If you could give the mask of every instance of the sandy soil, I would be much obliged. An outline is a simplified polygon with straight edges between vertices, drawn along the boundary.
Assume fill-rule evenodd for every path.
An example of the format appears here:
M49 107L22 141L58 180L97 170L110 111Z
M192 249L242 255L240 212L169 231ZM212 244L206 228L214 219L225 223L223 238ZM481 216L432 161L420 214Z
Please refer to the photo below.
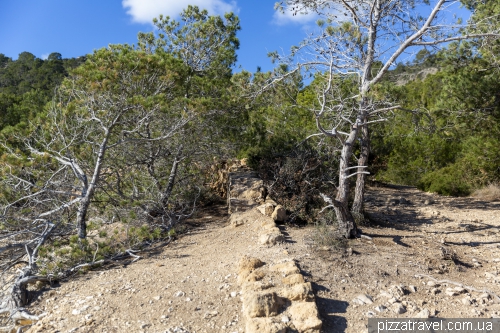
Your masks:
M419 315L441 317L500 317L500 304L495 304L495 295L500 295L500 259L500 203L488 203L469 198L439 197L406 187L369 188L366 207L372 223L361 228L372 240L364 238L349 241L346 250L316 246L313 241L316 228L281 226L287 242L269 248L258 244L254 225L248 224L236 228L228 226L227 208L222 206L203 211L189 223L190 232L164 248L143 255L142 259L128 265L120 265L88 273L68 282L63 282L40 294L29 309L36 313L47 312L47 316L28 332L244 332L244 324L241 319L240 291L236 282L237 264L242 256L250 255L272 263L284 254L295 259L308 280L313 283L325 332L364 332L369 317L415 317ZM374 303L368 304L355 299L360 295L368 296ZM454 282L465 285L461 289Z

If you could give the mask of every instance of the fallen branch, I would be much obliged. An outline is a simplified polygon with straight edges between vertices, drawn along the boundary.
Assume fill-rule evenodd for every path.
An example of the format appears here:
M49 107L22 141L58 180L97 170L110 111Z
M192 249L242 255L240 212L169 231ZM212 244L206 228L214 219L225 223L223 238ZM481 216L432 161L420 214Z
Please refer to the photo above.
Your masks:
M486 293L493 299L494 303L499 304L500 304L500 298L496 294L491 291L487 289L478 289L476 288L471 286L467 286L461 283L445 279L446 280L438 280L433 277L429 275L422 274L418 274L414 276L417 278L425 277L437 283L442 284L446 283L449 284L455 285L462 288L472 291Z

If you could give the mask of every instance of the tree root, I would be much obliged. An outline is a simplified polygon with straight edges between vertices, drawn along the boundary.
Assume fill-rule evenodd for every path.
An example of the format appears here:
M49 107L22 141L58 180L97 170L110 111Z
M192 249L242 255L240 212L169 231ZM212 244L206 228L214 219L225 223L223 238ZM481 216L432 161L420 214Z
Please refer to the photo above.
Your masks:
M446 283L458 286L459 287L472 291L477 292L486 293L491 297L495 304L500 304L500 297L491 291L487 289L478 289L474 287L470 286L467 286L461 283L445 279L443 280L438 280L433 277L429 275L422 274L418 274L414 276L418 278L425 277L437 283L442 284Z

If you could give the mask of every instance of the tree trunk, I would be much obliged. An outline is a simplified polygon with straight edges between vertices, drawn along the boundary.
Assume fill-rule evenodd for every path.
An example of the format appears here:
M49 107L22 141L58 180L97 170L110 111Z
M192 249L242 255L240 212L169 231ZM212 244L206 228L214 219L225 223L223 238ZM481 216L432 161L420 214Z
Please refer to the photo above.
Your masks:
M167 186L162 199L162 203L164 207L167 205L174 186L177 173L178 166L182 159L181 157L182 157L183 146L182 144L179 148L178 152L173 163L171 171L168 180Z
M76 224L77 224L78 236L81 240L86 238L86 216L90 203L90 196L87 194L82 200L80 203L80 206L77 213Z
M352 212L360 217L363 213L363 209L365 189L365 185L366 173L358 173L357 177L354 200L352 208ZM370 150L370 143L369 130L367 125L364 125L361 130L361 151L360 156L358 160L358 166L363 167L358 169L358 171L366 171L366 166L368 165L368 161Z
M356 236L357 230L355 221L348 207L349 189L349 182L348 178L349 174L349 160L352 154L353 144L355 141L358 134L358 128L359 120L352 128L350 135L343 144L339 167L339 184L335 201L334 209L338 223L340 233L346 238L352 238Z
M22 319L35 320L39 320L40 316L34 316L27 312L24 308L28 303L29 299L28 296L29 292L27 289L28 284L40 281L48 281L47 277L34 275L32 274L37 271L37 266L38 250L45 242L51 233L55 226L55 225L49 222L46 229L39 238L35 248L33 251L27 244L25 247L28 257L28 265L20 271L20 273L13 283L10 291L0 305L0 314L10 313L10 318L14 320Z

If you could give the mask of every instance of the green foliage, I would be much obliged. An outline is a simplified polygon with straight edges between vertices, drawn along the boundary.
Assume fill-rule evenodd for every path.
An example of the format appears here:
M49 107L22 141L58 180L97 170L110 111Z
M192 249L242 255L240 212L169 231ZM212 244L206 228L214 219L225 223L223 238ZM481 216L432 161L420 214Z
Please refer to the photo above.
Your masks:
M470 187L461 177L460 171L456 165L451 165L426 174L421 178L418 184L418 188L430 192L434 192L442 195L455 196L465 196L469 195L471 190Z
M436 74L408 83L403 86L386 86L385 88L393 97L401 102L407 111L396 112L388 122L374 132L373 139L373 151L379 167L377 175L377 179L400 184L417 185L422 189L448 195L467 195L473 190L500 179L498 153L499 155L500 120L498 70L485 59L473 57L469 43L451 44L447 50L440 53L433 64L438 64L442 69Z
M13 60L0 53L0 131L8 126L15 126L21 123L25 123L36 115L41 113L46 103L50 101L53 96L56 89L60 84L64 78L68 76L68 71L78 66L84 61L84 57L79 58L65 59L58 53L51 53L46 61L38 58L28 52L24 52L19 55L18 60Z

